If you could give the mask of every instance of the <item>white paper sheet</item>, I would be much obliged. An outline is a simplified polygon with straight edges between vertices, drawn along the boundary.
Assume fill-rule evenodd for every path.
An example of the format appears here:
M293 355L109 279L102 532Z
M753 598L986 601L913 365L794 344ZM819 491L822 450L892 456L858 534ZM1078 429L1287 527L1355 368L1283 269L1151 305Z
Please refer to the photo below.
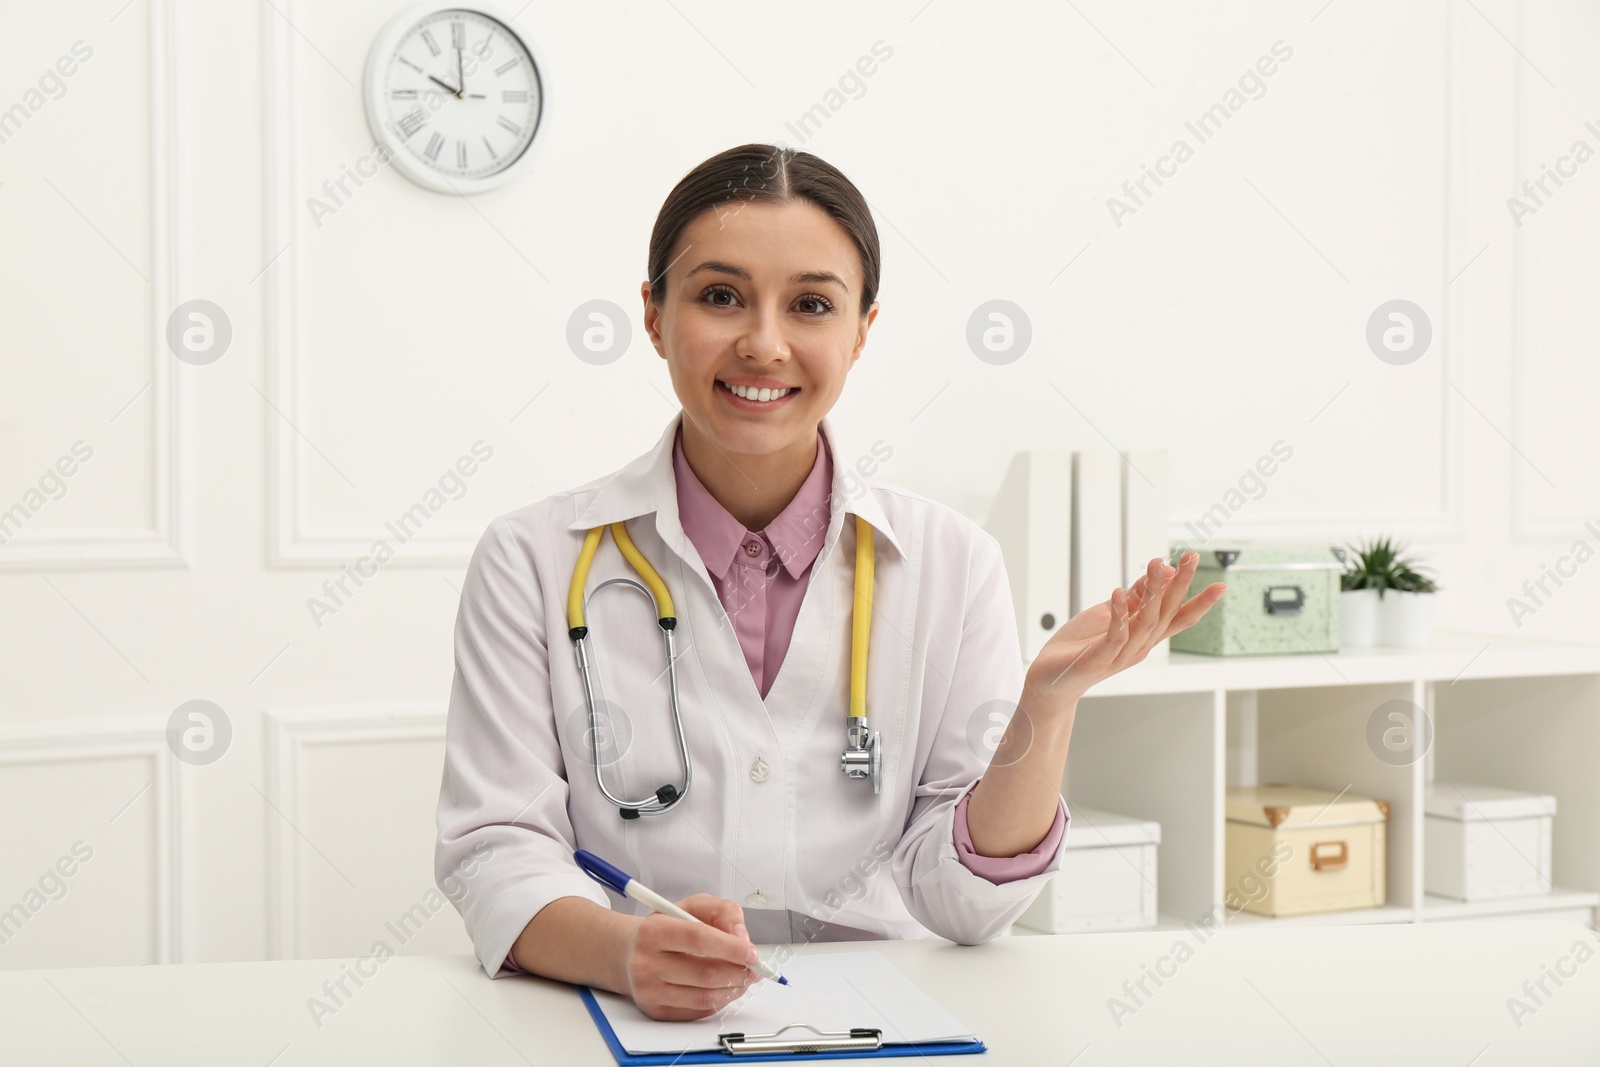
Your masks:
M738 1031L748 1034L771 1034L792 1023L804 1023L829 1032L859 1027L881 1029L885 1044L975 1040L975 1036L877 951L797 955L778 967L792 986L762 980L718 1014L697 1021L667 1022L649 1019L627 996L596 990L594 995L625 1050L635 1054L717 1050L719 1034ZM804 1036L802 1029L788 1036Z

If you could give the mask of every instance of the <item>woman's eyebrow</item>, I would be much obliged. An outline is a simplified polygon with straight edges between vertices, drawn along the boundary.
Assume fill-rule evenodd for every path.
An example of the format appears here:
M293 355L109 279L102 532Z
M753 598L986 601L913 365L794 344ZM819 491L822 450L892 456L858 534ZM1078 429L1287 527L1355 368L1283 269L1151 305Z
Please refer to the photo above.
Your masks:
M701 271L707 270L736 277L747 281L752 279L750 273L741 267L717 261L705 261L688 271L685 276L686 279ZM845 292L849 292L849 287L838 275L832 272L821 271L798 273L789 279L791 283L816 283L831 282L840 286Z

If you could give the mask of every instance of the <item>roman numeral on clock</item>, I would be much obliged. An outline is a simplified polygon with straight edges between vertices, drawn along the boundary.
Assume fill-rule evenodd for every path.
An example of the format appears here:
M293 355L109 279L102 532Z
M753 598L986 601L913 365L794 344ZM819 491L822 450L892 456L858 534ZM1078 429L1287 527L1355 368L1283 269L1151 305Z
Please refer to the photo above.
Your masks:
M527 90L504 90L502 96L503 102L512 103L524 103L528 102L529 94Z
M467 147L465 143L461 141L456 141L456 164L458 169L464 170L468 167L467 151Z
M444 138L439 132L434 131L431 135L424 153L430 161L437 161L438 156L444 142Z
M465 25L461 22L452 22L451 26L452 36L452 47L459 51L465 50Z
M427 123L429 117L419 108L415 108L399 118L397 124L402 140L408 140Z
M420 37L429 49L431 55L437 57L442 50L433 36L430 29L424 29L420 32Z
M514 135L520 135L520 126L512 122L504 116L499 116L497 120L497 124L506 129Z
M515 57L494 70L495 74L499 76L504 74L518 65L521 61L521 57Z

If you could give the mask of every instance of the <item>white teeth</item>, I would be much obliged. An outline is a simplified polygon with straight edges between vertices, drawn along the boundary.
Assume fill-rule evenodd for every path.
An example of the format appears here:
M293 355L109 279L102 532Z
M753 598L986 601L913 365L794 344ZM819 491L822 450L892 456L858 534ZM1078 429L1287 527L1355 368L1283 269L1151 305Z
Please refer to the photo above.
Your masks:
M728 384L724 382L725 386L736 395L746 399L761 402L775 400L787 395L795 389L791 388L774 389L770 388L755 388Z

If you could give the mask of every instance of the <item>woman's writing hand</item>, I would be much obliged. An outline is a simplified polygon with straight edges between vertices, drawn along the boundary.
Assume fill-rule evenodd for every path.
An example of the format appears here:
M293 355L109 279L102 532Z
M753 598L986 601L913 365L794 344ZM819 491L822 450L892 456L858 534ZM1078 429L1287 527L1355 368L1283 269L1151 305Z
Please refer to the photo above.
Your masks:
M711 1015L742 995L750 985L763 978L747 966L760 958L744 927L742 907L734 901L702 893L676 903L708 926L653 912L637 926L627 946L626 970L629 993L642 1012L652 1019L671 1021L695 1020Z
M1115 589L1108 600L1074 615L1050 638L1028 670L1026 688L1035 707L1070 709L1091 686L1144 659L1149 650L1161 640L1194 624L1227 592L1224 583L1213 583L1185 602L1184 597L1198 567L1199 553L1190 550L1182 556L1176 569L1152 557L1146 571L1129 590Z

